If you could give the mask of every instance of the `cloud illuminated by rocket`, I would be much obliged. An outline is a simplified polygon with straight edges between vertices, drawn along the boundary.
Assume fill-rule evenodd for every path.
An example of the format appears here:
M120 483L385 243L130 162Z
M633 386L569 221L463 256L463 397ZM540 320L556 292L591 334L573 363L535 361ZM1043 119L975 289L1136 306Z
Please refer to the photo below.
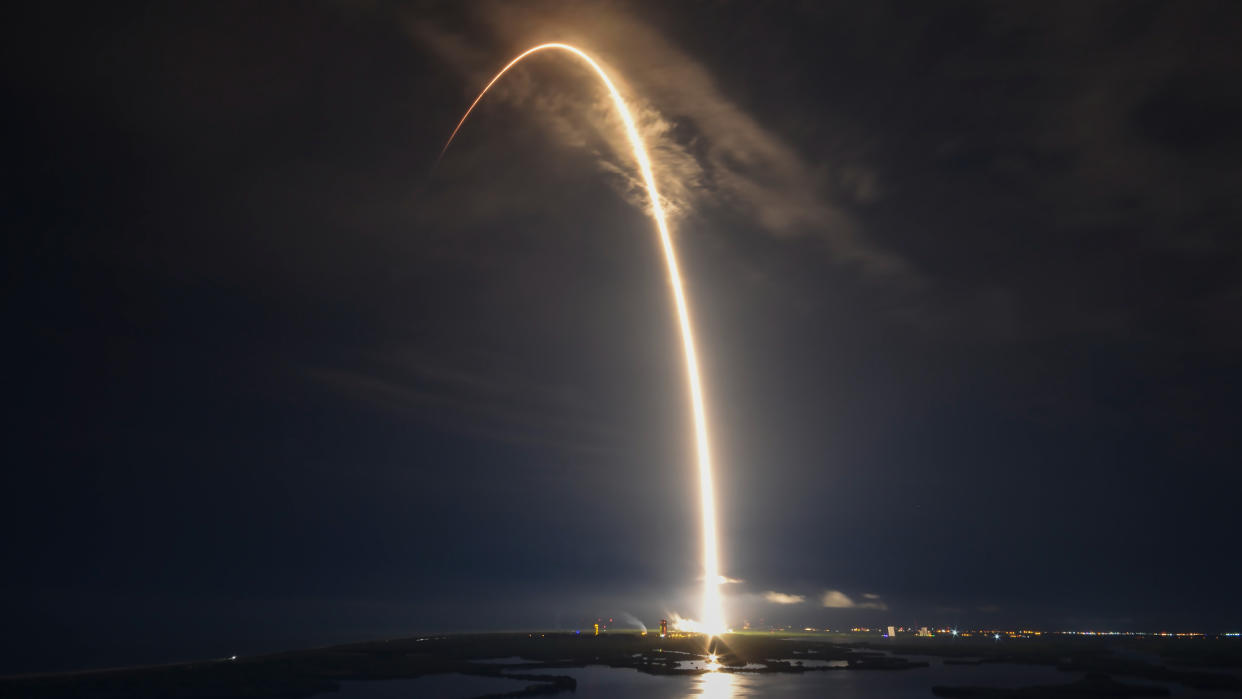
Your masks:
M684 215L698 208L722 207L749 216L763 231L776 236L813 235L822 238L833 256L881 276L907 272L905 261L865 240L858 224L848 210L847 201L869 201L878 196L874 174L858 163L842 163L834 176L807 162L796 150L717 89L715 78L703 65L667 42L649 27L609 7L562 5L515 6L501 3L472 4L474 19L494 36L486 45L524 45L553 39L588 46L598 58L623 62L615 72L631 84L622 86L650 148L662 195L671 216ZM600 94L595 104L583 105L578 94L537 88L538 81L512 80L495 97L520 102L524 113L534 112L560 143L590 149L598 164L631 202L645 208L642 184L632 166L630 150L606 94ZM415 17L409 22L414 38L469 79L468 93L486 81L497 62L497 55L437 25Z
M828 589L821 596L822 605L827 608L871 609L884 610L888 608L879 595L868 593L862 595L865 601L857 602L839 590Z
M784 605L799 604L805 601L805 596L803 595L784 593L773 591L768 591L763 594L764 599L771 603Z

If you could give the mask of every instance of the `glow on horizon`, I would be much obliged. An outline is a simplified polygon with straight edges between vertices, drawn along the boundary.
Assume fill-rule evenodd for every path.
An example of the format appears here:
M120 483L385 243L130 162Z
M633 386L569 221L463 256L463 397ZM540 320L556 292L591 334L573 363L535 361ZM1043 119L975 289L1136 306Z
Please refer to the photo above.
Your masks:
M680 330L687 373L692 410L700 489L700 500L702 524L704 581L701 620L693 623L695 630L712 635L719 635L726 631L719 585L721 580L712 467L706 416L698 363L689 312L675 251L647 152L626 102L602 67L586 53L571 45L560 43L546 43L529 48L510 61L490 80L469 107L449 137L440 153L442 157L473 110L494 84L515 65L536 52L552 49L566 51L580 58L595 72L607 89L622 120L649 197L667 268Z

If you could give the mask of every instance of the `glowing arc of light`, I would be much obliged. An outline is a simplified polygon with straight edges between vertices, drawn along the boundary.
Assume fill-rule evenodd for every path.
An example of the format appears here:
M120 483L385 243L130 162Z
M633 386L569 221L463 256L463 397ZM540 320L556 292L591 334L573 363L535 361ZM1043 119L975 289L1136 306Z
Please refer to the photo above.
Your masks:
M649 197L671 284L682 341L691 401L699 478L703 537L704 581L702 608L702 629L713 636L726 631L719 587L721 578L719 562L714 491L706 414L692 329L676 255L646 149L626 102L603 68L586 53L571 45L560 43L546 43L529 48L510 61L491 79L471 104L448 138L437 161L443 156L474 109L493 85L514 66L534 53L552 49L566 51L580 58L595 72L607 89L622 120Z

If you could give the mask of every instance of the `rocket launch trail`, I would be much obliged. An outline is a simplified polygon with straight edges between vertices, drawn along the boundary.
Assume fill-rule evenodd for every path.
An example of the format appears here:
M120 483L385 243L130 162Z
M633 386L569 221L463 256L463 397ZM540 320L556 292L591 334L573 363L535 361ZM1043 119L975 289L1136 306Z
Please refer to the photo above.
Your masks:
M704 400L690 316L674 247L646 148L625 100L602 67L586 53L571 45L560 43L546 43L529 48L510 61L490 80L469 107L450 135L436 162L442 158L467 119L488 91L513 67L531 55L541 51L555 50L567 52L580 59L590 67L607 89L622 120L651 204L651 209L665 259L681 336L692 410L700 492L703 568L704 575L701 620L695 624L696 630L713 635L726 631L720 592L721 581L712 465Z

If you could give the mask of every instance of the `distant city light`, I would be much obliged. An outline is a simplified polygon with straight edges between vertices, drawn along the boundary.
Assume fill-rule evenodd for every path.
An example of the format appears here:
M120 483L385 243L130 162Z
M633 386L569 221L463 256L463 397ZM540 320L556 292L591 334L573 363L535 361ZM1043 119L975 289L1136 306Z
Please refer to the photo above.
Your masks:
M1072 630L1044 631L1027 628L1015 629L998 629L994 628L974 629L964 629L943 627L888 626L884 627L850 627L847 632L858 634L877 633L886 638L896 638L910 632L917 636L933 636L941 634L964 638L979 637L990 637L995 640L1037 638L1047 635L1056 636L1093 636L1142 637L1194 639L1213 638L1242 638L1242 631L1220 632L1184 631L1128 631L1106 630ZM800 627L795 626L774 627L768 629L774 632L779 631L790 631ZM805 627L803 631L813 631L813 627Z

